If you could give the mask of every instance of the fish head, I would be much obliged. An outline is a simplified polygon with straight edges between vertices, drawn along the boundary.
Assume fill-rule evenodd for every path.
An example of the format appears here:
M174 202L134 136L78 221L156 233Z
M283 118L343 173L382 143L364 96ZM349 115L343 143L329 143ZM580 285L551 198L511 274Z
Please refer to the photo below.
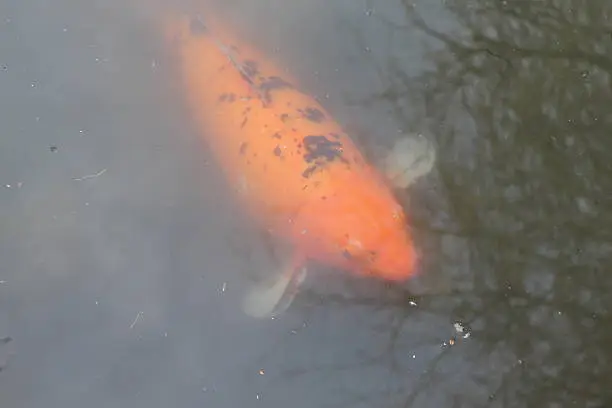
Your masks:
M417 256L413 241L407 226L406 217L402 207L389 191L369 191L354 184L350 193L340 194L325 201L308 207L308 214L303 220L304 227L302 234L312 257L331 265L362 276L369 276L391 281L405 281L414 275Z

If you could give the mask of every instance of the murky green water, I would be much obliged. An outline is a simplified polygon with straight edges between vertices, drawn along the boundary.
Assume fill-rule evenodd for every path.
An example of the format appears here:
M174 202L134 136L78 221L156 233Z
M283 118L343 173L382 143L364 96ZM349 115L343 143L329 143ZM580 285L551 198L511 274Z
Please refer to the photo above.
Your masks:
M277 320L259 321L242 316L238 303L250 273L269 264L234 207L227 203L224 186L188 121L149 19L156 10L99 1L83 5L9 2L0 5L0 186L0 340L0 399L3 407L203 406L384 407L605 407L612 403L610 359L612 284L607 269L612 257L611 214L612 158L612 6L604 1L497 2L481 0L468 2L334 1L226 3L226 9L252 32L252 39L283 61L364 146L390 146L402 132L417 131L432 136L438 147L436 170L404 195L422 255L422 279L404 287L387 287L326 273L315 273L290 309ZM198 9L198 2L184 2L184 10Z

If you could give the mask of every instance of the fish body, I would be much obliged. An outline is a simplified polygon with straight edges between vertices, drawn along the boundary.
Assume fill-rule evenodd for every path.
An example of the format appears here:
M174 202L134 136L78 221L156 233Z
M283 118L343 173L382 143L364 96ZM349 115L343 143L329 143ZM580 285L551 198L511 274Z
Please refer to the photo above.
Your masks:
M275 241L289 246L290 252L285 269L288 277L310 259L360 276L370 276L393 281L405 280L414 274L416 254L404 211L396 199L387 179L365 157L350 137L315 98L300 90L297 81L272 61L217 21L179 16L167 22L186 100L195 121L237 197L256 224L271 235Z

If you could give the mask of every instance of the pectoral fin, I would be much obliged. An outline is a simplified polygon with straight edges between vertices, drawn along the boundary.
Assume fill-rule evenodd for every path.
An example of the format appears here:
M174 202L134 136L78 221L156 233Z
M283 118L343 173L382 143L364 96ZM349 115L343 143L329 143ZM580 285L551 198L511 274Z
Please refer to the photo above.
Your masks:
M436 160L436 152L433 144L430 140L419 134L411 134L398 140L383 160L382 165L382 169L388 179L393 186L399 189L404 189L408 187L417 179L425 175L431 171Z
M251 287L244 299L242 307L245 313L253 317L260 318L273 317L283 312L290 306L307 274L306 266L297 266L293 262L288 265L271 279Z

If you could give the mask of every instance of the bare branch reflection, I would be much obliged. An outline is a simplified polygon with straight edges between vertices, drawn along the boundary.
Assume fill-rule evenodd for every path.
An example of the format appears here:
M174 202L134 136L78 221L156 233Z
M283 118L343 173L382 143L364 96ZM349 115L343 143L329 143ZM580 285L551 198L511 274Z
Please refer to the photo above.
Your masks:
M365 108L378 104L390 106L400 127L411 128L426 122L434 123L440 158L433 203L416 201L411 208L420 242L435 242L425 257L442 259L426 266L452 275L458 267L456 259L445 257L445 251L463 241L461 248L469 275L456 276L451 293L414 295L402 289L387 288L384 295L357 297L309 292L300 300L329 309L355 311L349 316L366 316L357 310L370 310L370 331L388 336L379 349L355 363L324 365L316 370L349 370L371 366L384 366L397 382L378 390L370 383L344 403L365 406L605 406L612 401L609 380L612 376L610 360L612 283L606 269L612 256L612 164L612 90L611 86L612 64L612 5L605 1L495 2L491 1L447 2L447 9L460 28L451 31L434 28L407 0L402 1L406 22L398 23L398 15L385 15L383 2L370 2L380 25L406 41L418 32L425 34L434 49L428 57L434 67L415 77L409 76L398 51L390 51L386 61L369 61L387 85L376 94L353 102ZM420 331L427 319L464 322L471 328L470 338L449 337L454 346L442 344L442 330ZM436 344L438 353L430 353L427 367L418 374L405 365L411 351ZM310 367L292 374L312 374Z

